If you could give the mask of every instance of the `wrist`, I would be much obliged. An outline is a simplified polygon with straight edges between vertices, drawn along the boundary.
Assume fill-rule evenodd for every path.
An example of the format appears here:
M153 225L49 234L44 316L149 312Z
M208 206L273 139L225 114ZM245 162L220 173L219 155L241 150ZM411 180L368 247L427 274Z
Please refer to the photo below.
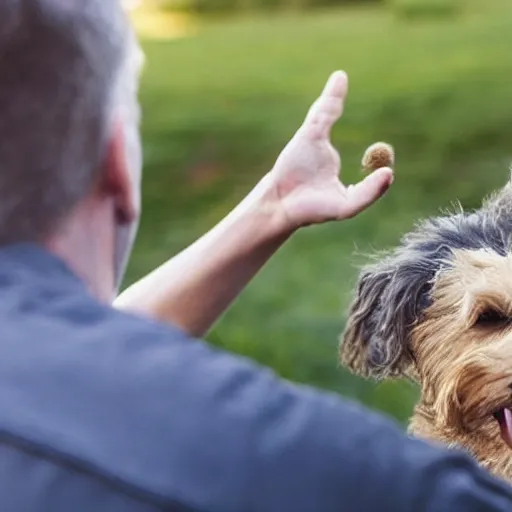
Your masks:
M256 218L259 226L268 237L287 237L293 234L299 228L288 217L272 174L268 172L260 181L247 197L244 201L246 208L246 213Z

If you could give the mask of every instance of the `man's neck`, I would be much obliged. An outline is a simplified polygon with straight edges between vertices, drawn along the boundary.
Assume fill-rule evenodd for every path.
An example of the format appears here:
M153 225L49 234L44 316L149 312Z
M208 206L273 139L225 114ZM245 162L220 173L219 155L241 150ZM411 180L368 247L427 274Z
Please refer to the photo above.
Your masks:
M95 200L84 200L66 220L57 233L44 243L45 248L65 262L70 269L84 282L92 294L100 300L107 303L111 303L113 299L114 281L113 271L112 224L108 217L109 212L105 205L95 204Z

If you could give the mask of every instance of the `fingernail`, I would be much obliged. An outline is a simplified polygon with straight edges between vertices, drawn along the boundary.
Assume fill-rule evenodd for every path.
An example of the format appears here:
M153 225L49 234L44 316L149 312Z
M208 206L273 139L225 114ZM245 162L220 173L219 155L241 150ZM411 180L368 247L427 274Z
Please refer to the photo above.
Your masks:
M390 188L393 183L393 175L391 175L391 178L384 183L381 190L382 190L382 193L384 193Z

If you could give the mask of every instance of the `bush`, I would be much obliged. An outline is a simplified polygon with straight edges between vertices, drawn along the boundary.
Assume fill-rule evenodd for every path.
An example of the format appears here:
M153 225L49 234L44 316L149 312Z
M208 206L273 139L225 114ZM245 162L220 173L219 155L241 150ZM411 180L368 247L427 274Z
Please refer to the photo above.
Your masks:
M159 4L164 10L173 11L188 11L198 13L215 12L219 12L219 13L232 11L236 9L239 2L238 0L164 0Z
M438 19L447 18L451 18L459 14L462 8L462 4L461 0L390 0L391 6L395 14L399 17L409 19L426 19L433 18Z
M290 9L309 9L319 7L332 6L355 5L379 3L383 0L161 0L159 3L163 9L168 10L191 11L199 14L232 12L243 11L249 9L275 10Z

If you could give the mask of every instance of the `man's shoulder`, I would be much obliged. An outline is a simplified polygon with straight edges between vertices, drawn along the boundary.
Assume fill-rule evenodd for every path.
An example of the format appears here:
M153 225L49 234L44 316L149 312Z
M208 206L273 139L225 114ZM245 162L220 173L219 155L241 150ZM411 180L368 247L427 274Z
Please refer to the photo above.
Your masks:
M97 302L82 290L65 287L28 284L24 281L0 289L0 319L4 333L0 347L0 436L28 446L40 456L60 460L66 465L79 468L170 503L178 501L201 508L204 503L224 503L228 511L245 501L248 489L242 473L250 471L247 459L259 405L266 399L279 380L271 372L258 368L250 361L216 350L200 340L192 339L178 329L119 311Z
M162 478L163 460L161 432L169 422L170 411L166 406L170 401L173 361L178 362L182 347L191 347L192 340L178 330L127 314L98 303L82 290L70 290L67 285L50 286L14 276L12 281L0 286L0 321L3 333L0 345L0 438L14 446L27 446L35 456L59 461L67 468L76 468L162 498L169 489L169 482L157 482L156 475Z

